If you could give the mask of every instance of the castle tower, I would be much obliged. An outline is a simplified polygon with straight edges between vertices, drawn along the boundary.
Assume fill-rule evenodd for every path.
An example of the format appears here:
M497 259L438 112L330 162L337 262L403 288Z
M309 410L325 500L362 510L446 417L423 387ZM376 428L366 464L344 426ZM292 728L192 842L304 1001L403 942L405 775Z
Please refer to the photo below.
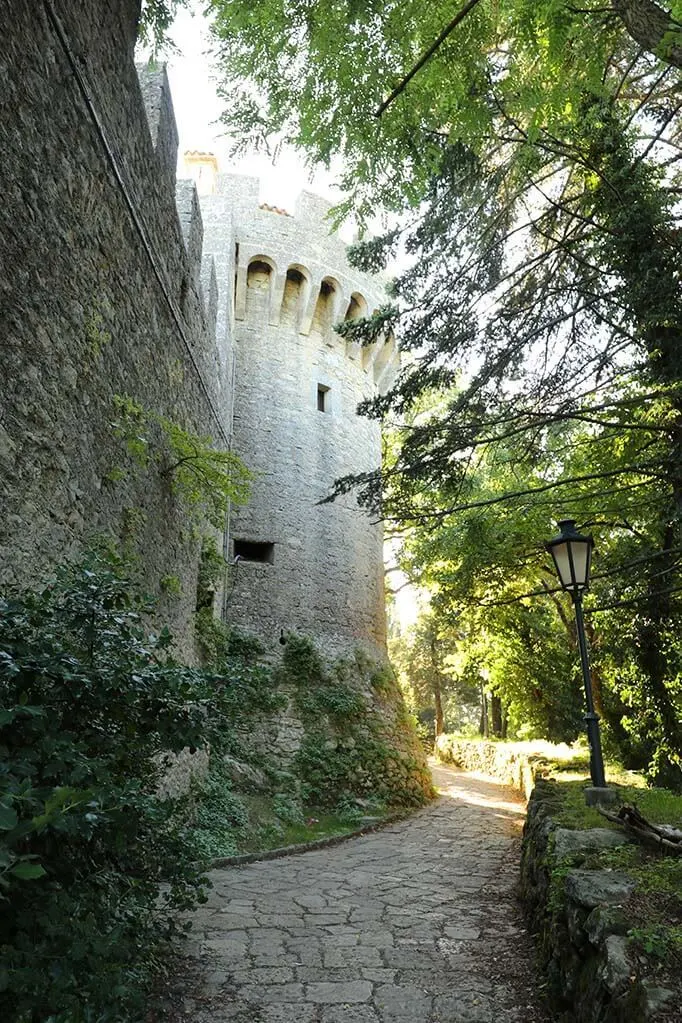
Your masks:
M235 175L217 175L213 192L201 198L206 250L215 257L221 303L217 314L233 344L234 384L233 413L234 449L257 474L249 506L233 510L229 528L228 557L232 565L224 599L227 622L258 634L269 647L277 643L283 630L311 636L328 655L348 654L358 646L380 656L385 654L385 626L382 527L358 507L353 494L320 506L338 477L377 468L382 458L379 423L357 415L358 402L388 387L399 364L394 340L380 341L370 348L348 343L333 330L334 323L371 312L386 301L382 281L349 267L344 241L329 232L327 201L303 192L292 214L260 203L258 180ZM191 171L196 174L199 154L192 154Z

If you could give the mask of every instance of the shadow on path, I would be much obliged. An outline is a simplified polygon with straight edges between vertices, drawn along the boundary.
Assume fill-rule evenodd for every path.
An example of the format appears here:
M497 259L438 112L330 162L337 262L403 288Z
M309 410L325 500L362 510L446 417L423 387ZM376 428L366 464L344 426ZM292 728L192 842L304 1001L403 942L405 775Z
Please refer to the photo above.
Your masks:
M430 807L397 824L337 846L286 858L213 871L214 888L207 904L195 914L191 950L201 974L180 1018L197 1023L548 1023L533 986L532 947L515 900L520 835L525 809L521 797L490 780L434 763L434 781L442 795Z

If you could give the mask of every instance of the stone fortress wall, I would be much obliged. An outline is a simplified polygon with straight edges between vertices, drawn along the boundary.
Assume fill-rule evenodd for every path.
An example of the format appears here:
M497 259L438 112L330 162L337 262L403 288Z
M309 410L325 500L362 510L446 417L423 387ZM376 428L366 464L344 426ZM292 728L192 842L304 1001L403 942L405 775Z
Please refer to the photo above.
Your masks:
M222 175L200 205L193 181L175 181L178 138L164 69L135 70L133 57L140 0L99 0L71 5L64 0L4 0L5 50L0 62L3 83L0 242L0 583L31 584L49 577L54 564L76 555L94 534L114 534L137 553L145 589L161 598L159 615L177 634L182 655L191 658L199 543L166 478L150 467L116 479L122 450L113 428L116 395L128 395L154 414L165 416L225 447L229 445L260 473L250 505L231 516L226 550L232 563L224 595L226 618L276 643L282 629L309 633L335 654L358 644L383 653L384 627L381 531L350 500L317 506L337 476L374 467L380 456L378 425L355 415L356 403L387 383L398 361L392 340L366 350L347 344L331 329L332 323L381 304L381 287L348 267L343 242L327 233L325 202L305 193L292 217L258 205L257 181ZM170 576L183 581L180 596L165 594L162 581ZM193 170L212 177L214 168L201 157Z
M76 4L61 0L6 0L2 6L3 42L0 71L3 84L0 121L2 201L0 216L0 583L32 584L50 577L54 564L75 556L93 534L114 534L138 553L144 587L161 598L160 616L172 626L185 656L192 656L192 617L196 602L198 545L166 479L150 470L115 479L123 457L111 425L116 418L115 395L128 395L146 407L222 444L229 442L229 360L225 335L216 339L217 291L211 260L203 260L201 216L193 184L180 183L176 207L175 169L178 140L165 71L145 72L140 85L133 60L140 0L96 0ZM169 575L182 580L182 593L167 600L160 582Z

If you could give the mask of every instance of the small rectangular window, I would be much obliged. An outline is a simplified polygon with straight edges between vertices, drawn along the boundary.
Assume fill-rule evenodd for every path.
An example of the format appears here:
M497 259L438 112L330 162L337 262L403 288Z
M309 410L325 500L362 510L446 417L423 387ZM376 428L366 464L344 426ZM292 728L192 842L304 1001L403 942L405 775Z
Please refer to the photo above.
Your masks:
M252 562L274 564L274 543L268 542L260 542L234 539L234 557L235 561L240 560Z
M317 410L323 412L330 412L330 388L322 384L318 384L317 389Z

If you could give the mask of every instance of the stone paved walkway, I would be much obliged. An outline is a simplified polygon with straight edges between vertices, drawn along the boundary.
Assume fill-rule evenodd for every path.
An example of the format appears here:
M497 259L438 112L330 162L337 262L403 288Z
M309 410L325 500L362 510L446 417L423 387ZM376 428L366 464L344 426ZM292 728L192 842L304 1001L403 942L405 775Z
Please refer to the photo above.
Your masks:
M200 958L203 975L185 1010L191 1023L523 1023L546 1021L531 985L532 951L513 894L518 871L519 838L525 808L513 792L454 769L434 767L435 782L443 794L435 804L399 824L337 846L282 859L215 871L210 901L196 914L191 951Z

